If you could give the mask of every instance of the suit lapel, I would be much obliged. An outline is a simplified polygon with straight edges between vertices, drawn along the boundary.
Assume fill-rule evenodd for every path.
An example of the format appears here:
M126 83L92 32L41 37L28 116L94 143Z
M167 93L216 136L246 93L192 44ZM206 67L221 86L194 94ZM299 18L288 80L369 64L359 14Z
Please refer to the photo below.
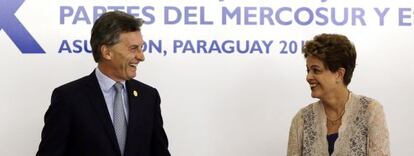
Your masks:
M88 92L91 103L90 103L93 107L95 110L96 114L101 122L107 134L107 135L111 141L114 149L118 153L120 153L119 148L117 144L116 136L112 123L104 97L99 85L99 84L94 71L89 76L88 88L89 90Z
M140 134L143 129L144 123L144 121L143 123L145 113L144 96L142 91L138 84L134 84L131 80L127 80L129 81L126 81L126 85L128 98L129 108L129 119L127 131L127 138L130 138L139 134ZM127 140L126 146L126 150L127 152L127 147L133 147L133 144L132 146L128 145L128 139Z

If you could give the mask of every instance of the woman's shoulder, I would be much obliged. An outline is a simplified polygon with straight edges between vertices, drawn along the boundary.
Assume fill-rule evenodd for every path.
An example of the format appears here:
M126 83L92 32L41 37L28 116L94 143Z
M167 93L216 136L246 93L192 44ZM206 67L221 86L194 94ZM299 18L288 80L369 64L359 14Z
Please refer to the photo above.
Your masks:
M352 93L352 98L360 103L371 105L380 105L380 102L379 104L378 100L375 99L364 95L360 95L358 94Z
M352 96L354 100L354 103L358 104L359 106L367 109L369 113L370 112L374 111L382 110L382 106L383 107L378 100L375 99L364 95L360 95L352 93Z
M320 101L316 101L316 102L311 103L302 108L301 108L299 112L314 112L322 108L323 106L321 102Z
M313 114L318 110L321 105L322 104L318 101L316 102L314 102L307 105L301 108L296 114L294 118L295 121L295 119L297 120L301 119L305 116L307 116Z

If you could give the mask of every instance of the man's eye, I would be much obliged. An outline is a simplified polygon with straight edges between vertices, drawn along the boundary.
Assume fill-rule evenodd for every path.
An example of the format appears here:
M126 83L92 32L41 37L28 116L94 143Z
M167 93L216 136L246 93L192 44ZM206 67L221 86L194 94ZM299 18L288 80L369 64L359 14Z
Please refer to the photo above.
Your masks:
M135 51L139 48L137 47L133 47L129 49L132 51Z

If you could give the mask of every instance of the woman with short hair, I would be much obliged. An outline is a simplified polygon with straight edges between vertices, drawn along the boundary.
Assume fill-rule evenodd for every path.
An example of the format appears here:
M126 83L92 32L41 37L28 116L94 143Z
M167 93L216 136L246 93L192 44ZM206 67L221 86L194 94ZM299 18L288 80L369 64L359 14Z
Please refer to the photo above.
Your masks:
M371 98L353 93L347 87L351 81L352 75L355 67L356 57L356 51L354 45L350 42L346 36L335 34L321 34L316 36L311 40L306 42L303 49L304 56L306 60L307 75L306 79L309 84L311 91L311 96L320 100L303 108L296 114L292 121L289 136L288 151L287 156L326 156L330 155L335 156L343 155L360 156L383 156L390 155L389 144L389 136L383 109L379 102Z

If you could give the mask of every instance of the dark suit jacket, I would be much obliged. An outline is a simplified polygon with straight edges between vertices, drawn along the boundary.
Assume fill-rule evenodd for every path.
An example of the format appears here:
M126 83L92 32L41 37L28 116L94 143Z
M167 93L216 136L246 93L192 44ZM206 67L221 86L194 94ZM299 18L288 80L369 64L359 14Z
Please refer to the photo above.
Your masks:
M66 84L55 89L52 94L51 103L44 117L45 124L42 133L42 137L37 156L120 156L120 150L118 146L116 136L105 101L94 71L92 74ZM163 128L163 123L160 108L160 98L157 90L147 85L133 79L126 81L126 86L129 104L129 115L127 131L127 136L124 156L170 156L167 137ZM135 90L139 96L132 95Z

